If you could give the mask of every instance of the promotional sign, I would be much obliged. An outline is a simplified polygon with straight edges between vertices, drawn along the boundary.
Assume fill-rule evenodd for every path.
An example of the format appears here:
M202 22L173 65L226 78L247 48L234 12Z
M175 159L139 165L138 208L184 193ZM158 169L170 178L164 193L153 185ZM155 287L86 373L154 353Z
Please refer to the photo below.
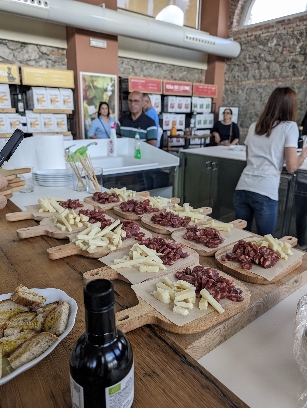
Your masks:
M162 80L153 78L130 77L129 77L129 92L136 91L143 92L141 93L157 94L161 94L162 92Z
M20 84L20 79L18 66L16 65L1 63L0 66L0 83L5 84Z
M188 82L174 81L164 80L164 86L163 93L166 95L183 95L188 96L192 95L192 83Z
M217 87L216 85L212 85L199 83L193 83L193 94L194 96L207 97L216 98L217 96Z
M107 75L94 73L80 72L81 105L82 117L81 115L83 134L83 138L88 138L88 132L91 126L92 120L96 119L100 102L108 102L110 117L117 118L117 77L113 75Z
M36 86L52 87L65 88L74 88L74 72L71 70L60 70L44 68L25 66L27 67L21 67L22 77L22 81L23 85Z

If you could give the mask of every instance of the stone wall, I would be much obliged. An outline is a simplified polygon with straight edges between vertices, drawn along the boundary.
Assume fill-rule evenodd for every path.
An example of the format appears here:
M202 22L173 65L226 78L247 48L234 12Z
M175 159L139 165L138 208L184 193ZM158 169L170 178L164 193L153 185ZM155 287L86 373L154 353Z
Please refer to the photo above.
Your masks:
M249 125L258 118L272 90L278 86L289 86L297 92L299 101L297 122L300 123L307 109L307 73L306 69L307 63L307 16L283 19L270 24L266 23L254 25L243 29L238 28L245 0L230 0L231 19L229 36L240 43L242 48L239 57L227 61L223 102L226 105L239 107L239 124L243 140L246 135Z
M119 57L118 65L118 69L119 75L126 76L134 75L135 76L166 79L182 81L193 82L204 82L205 73L204 70L160 63L156 63L149 61L137 60L126 58Z
M9 63L18 65L35 66L46 68L50 68L67 69L66 50L53 47L38 45L24 43L1 39L0 40L0 63Z

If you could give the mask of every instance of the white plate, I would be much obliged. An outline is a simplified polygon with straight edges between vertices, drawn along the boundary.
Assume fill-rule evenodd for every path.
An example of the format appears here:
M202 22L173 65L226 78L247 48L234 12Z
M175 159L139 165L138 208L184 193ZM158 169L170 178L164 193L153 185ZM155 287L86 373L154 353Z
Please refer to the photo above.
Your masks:
M40 181L36 181L38 185L42 186L51 187L63 187L67 186L71 184L71 181L59 182L48 182Z
M70 305L70 310L68 322L66 329L63 334L58 337L58 341L51 346L42 354L38 357L31 361L21 366L9 374L0 379L0 386L4 384L23 372L34 366L51 353L63 339L67 336L74 326L75 320L77 313L78 307L76 301L72 298L68 296L65 292L59 289L53 288L40 289L36 288L32 288L33 291L44 296L46 299L46 304L51 303L55 301L67 301ZM11 293L8 294L0 295L0 300L9 299L11 295Z
M37 175L51 176L56 175L60 175L64 176L73 174L72 173L70 170L64 169L48 169L46 170L40 170L34 171L34 174Z

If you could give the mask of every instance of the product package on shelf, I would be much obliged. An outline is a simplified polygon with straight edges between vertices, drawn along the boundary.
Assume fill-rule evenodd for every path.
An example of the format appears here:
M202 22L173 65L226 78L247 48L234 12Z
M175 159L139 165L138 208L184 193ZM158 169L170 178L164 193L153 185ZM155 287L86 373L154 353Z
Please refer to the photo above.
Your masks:
M160 113L162 109L161 108L161 95L159 94L151 94L150 96L149 94L151 101L152 105L158 114Z
M47 92L45 87L32 87L27 93L28 108L31 109L47 109L49 108L47 96Z
M26 110L26 115L28 132L30 133L35 132L40 132L42 131L41 120L41 115L38 113L34 113L34 112L30 110Z
M177 132L177 136L179 137L173 138L169 138L168 143L170 147L184 146L185 142L185 139L182 137L179 136L183 136L184 132L182 130L178 130ZM168 133L169 136L170 134L170 132L166 132Z
M57 88L46 88L47 94L48 108L51 109L63 109L61 97L60 99L60 90Z
M0 113L0 133L8 133L8 128L6 114L4 113Z
M6 115L7 125L7 129L9 133L11 132L13 133L18 127L18 129L22 129L21 118L20 120L20 115L15 113L9 114L11 113L7 113Z
M176 96L166 96L164 99L164 112L176 112Z
M176 127L177 129L181 129L181 130L185 129L185 116L187 115L183 114L177 114L176 117Z
M61 104L62 105L62 109L73 110L74 108L74 106L73 93L71 89L63 88L59 88Z
M0 84L0 108L11 108L11 101L9 85L7 84Z
M55 131L58 132L67 132L68 128L67 123L67 115L65 114L55 114L53 115L54 119Z
M52 113L43 113L39 116L41 116L41 131L44 132L52 132L56 131L54 116Z
M171 119L172 115L169 113L162 113L162 129L165 130L170 130L172 125L172 121Z

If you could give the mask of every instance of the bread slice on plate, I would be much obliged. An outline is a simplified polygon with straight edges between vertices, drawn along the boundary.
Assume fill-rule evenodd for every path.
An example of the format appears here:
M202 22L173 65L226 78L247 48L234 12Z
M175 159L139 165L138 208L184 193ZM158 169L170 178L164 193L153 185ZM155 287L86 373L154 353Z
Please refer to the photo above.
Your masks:
M2 324L6 322L9 318L17 313L30 311L29 310L29 308L22 305L20 305L9 299L4 300L0 301L0 324Z
M45 318L51 310L57 307L60 303L59 301L56 301L52 303L49 303L37 309L36 308L36 313L43 316Z
M15 369L25 364L39 356L43 353L54 343L59 339L56 336L50 333L45 332L41 332L36 334L30 338L20 345L16 351L12 353L8 359L11 366Z
M12 294L11 296L11 300L12 300L19 304L29 307L35 308L40 306L44 304L46 300L45 296L40 295L29 289L21 284L15 290Z
M32 311L34 312L21 312L14 314L11 316L9 318L5 323L0 326L0 339L4 334L4 330L9 327L23 326L25 324L29 322L34 319L37 315L36 312Z
M17 324L16 322L12 323L10 321L3 325L3 332L4 336L10 336L28 330L34 330L39 333L42 329L44 318L42 315L37 315L35 318L30 321Z
M33 330L26 330L26 331L9 336L1 338L0 341L3 345L3 355L6 356L11 353L15 351L19 345L26 341L29 338L33 336L33 335L37 333Z
M47 315L43 325L43 329L44 331L49 332L57 336L59 336L66 330L69 315L69 311L70 307L69 303L65 301L63 301L55 308L50 311Z

